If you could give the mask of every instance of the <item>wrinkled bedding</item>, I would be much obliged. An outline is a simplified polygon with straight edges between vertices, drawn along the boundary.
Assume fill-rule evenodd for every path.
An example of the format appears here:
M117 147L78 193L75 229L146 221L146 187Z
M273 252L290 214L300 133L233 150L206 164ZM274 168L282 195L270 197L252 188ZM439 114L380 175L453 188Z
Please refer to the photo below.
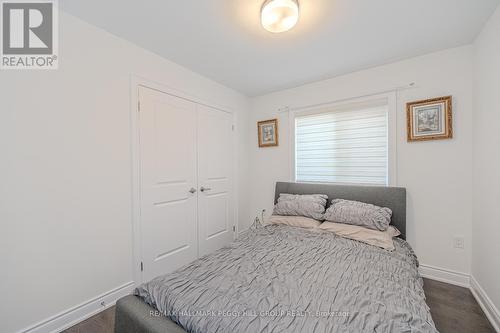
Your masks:
M174 272L157 278L138 287L134 293L188 331L200 333L219 332L364 332L437 332L426 303L421 279L417 270L418 262L411 248L404 240L395 239L395 250L391 252L352 240L341 238L328 231L303 229L284 225L270 225L250 231L228 246L202 258Z

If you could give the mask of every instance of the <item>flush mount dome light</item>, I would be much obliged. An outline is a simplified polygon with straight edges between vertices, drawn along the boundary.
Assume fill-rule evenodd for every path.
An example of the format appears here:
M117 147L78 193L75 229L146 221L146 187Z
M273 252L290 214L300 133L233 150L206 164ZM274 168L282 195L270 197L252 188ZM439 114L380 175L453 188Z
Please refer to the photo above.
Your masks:
M287 31L294 27L298 21L299 15L299 6L297 0L267 0L262 4L261 15L261 22L263 27L270 32L274 33L278 33Z

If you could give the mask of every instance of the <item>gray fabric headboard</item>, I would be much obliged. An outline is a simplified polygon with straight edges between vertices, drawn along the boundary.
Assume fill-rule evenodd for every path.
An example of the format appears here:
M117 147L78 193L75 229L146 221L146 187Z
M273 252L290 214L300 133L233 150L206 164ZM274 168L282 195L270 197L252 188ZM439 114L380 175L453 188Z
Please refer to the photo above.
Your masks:
M327 184L295 183L283 182L276 182L275 203L276 203L280 193L299 194L326 194L329 198L327 208L331 201L336 198L359 201L373 204L378 206L390 208L393 212L391 222L401 233L401 238L406 239L406 189L398 187L364 186L339 185Z

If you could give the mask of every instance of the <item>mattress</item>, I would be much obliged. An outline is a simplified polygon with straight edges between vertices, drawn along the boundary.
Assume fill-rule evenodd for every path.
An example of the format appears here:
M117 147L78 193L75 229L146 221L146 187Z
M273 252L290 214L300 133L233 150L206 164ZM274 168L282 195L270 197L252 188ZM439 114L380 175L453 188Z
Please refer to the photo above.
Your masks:
M408 243L401 239L394 239L396 249L392 252L352 240L341 238L328 231L305 229L283 225L270 225L252 230L228 246L201 258L174 272L157 278L136 288L134 294L188 332L204 333L215 332L437 332L425 299L422 280L419 275L417 258Z

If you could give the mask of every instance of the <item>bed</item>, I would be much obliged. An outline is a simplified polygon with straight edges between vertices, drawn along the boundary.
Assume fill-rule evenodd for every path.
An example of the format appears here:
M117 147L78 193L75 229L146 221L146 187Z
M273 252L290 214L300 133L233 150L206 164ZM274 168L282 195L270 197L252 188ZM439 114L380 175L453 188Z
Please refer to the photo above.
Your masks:
M406 240L406 193L405 188L326 185L278 182L276 186L275 201L280 193L303 194L327 194L329 199L338 198L360 201L391 208L393 212L391 223L401 231L401 236L394 240L395 250L389 251L337 236L333 233L279 225L273 225L252 229L228 246L202 258L172 273L157 278L138 287L133 294L117 301L115 333L247 332L437 332L426 303L422 280L418 273L418 261Z

